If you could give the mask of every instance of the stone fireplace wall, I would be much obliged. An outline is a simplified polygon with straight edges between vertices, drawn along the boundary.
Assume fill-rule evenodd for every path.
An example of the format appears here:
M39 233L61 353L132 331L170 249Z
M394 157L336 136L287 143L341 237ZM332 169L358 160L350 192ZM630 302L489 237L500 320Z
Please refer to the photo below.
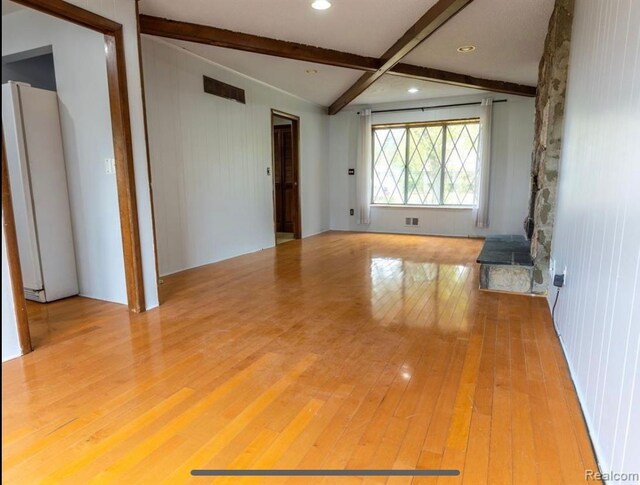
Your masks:
M540 63L535 118L535 131L529 216L534 225L531 241L531 253L534 263L532 291L543 294L547 291L549 276L549 262L555 215L557 186L564 120L565 97L574 5L574 0L556 0L553 12L550 18L543 54Z

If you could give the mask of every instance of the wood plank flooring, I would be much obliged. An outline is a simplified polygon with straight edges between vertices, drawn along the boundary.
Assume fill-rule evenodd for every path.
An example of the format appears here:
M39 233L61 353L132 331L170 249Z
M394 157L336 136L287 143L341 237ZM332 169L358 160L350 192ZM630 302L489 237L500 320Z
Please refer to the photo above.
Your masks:
M29 304L35 352L2 365L3 483L210 483L214 479L189 477L193 468L456 468L462 475L448 478L384 478L250 479L246 483L411 483L518 484L583 483L585 469L597 468L574 389L544 299L479 291L476 259L481 240L393 235L328 233L166 277L161 287L163 306L140 315L130 314L126 307L77 297L47 305ZM218 479L216 483L245 483L238 480Z

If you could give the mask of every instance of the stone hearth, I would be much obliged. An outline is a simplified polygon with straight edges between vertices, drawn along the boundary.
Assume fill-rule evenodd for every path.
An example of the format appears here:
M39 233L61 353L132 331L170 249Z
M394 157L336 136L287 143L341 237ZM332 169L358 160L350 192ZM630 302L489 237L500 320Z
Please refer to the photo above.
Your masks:
M530 294L533 289L534 262L531 256L530 242L524 236L516 235L495 235L486 237L483 248L477 259L480 264L480 288L490 290L505 291Z

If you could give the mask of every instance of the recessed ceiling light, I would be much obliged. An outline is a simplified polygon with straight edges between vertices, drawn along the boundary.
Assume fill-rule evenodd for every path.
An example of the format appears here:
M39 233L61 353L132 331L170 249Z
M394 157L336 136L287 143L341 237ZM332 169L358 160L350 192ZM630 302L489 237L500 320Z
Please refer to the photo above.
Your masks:
M466 53L474 51L476 48L475 46L471 45L465 45L467 46L462 46L458 48L457 49L458 52L462 53Z
M314 0L311 7L317 10L325 10L331 7L331 2L327 0Z
M413 87L412 87L408 89L408 92L412 94L414 94L420 91L418 90L420 89Z
M307 69L304 71L308 74L317 74L318 72L318 70L317 69L309 68L311 69Z

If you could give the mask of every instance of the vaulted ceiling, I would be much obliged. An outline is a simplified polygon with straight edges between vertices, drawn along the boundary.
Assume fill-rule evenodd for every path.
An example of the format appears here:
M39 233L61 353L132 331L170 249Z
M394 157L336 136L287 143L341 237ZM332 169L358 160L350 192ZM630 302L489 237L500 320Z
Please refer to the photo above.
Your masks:
M435 4L437 0L332 0L332 8L320 12L311 8L311 0L140 0L140 11L145 14L212 26L242 32L364 55L378 57L404 33L416 20Z
M332 0L332 8L322 11L312 9L310 0L142 0L139 5L141 13L158 17L213 26L231 30L378 58L438 0ZM506 81L535 86L537 82L537 69L554 0L474 0L404 58L402 62L495 80ZM168 40L201 56L324 106L329 105L360 77L362 71L309 63L175 40ZM385 75L351 103L364 104L422 98L452 96L477 92L468 88ZM475 52L459 53L457 47L474 44ZM421 90L412 96L407 91L410 86Z
M380 57L395 42L426 12L436 4L438 0L333 0L331 9L320 11L312 9L310 0L139 0L141 14L199 24L376 58ZM554 0L474 0L408 54L401 62L488 79L535 86L537 82L537 69ZM171 39L164 39L198 55L323 106L329 106L362 75L362 71L282 58ZM351 104L369 104L461 95L479 92L472 88L424 81L386 74L353 100ZM470 53L459 53L456 48L471 44L477 48ZM416 94L407 93L410 87L420 89Z
M549 20L553 7L553 0L475 0L449 21L431 37L412 51L402 62L420 65L492 79L531 85L536 85L538 65L541 57ZM477 50L466 54L458 53L456 48L466 45L474 45Z

